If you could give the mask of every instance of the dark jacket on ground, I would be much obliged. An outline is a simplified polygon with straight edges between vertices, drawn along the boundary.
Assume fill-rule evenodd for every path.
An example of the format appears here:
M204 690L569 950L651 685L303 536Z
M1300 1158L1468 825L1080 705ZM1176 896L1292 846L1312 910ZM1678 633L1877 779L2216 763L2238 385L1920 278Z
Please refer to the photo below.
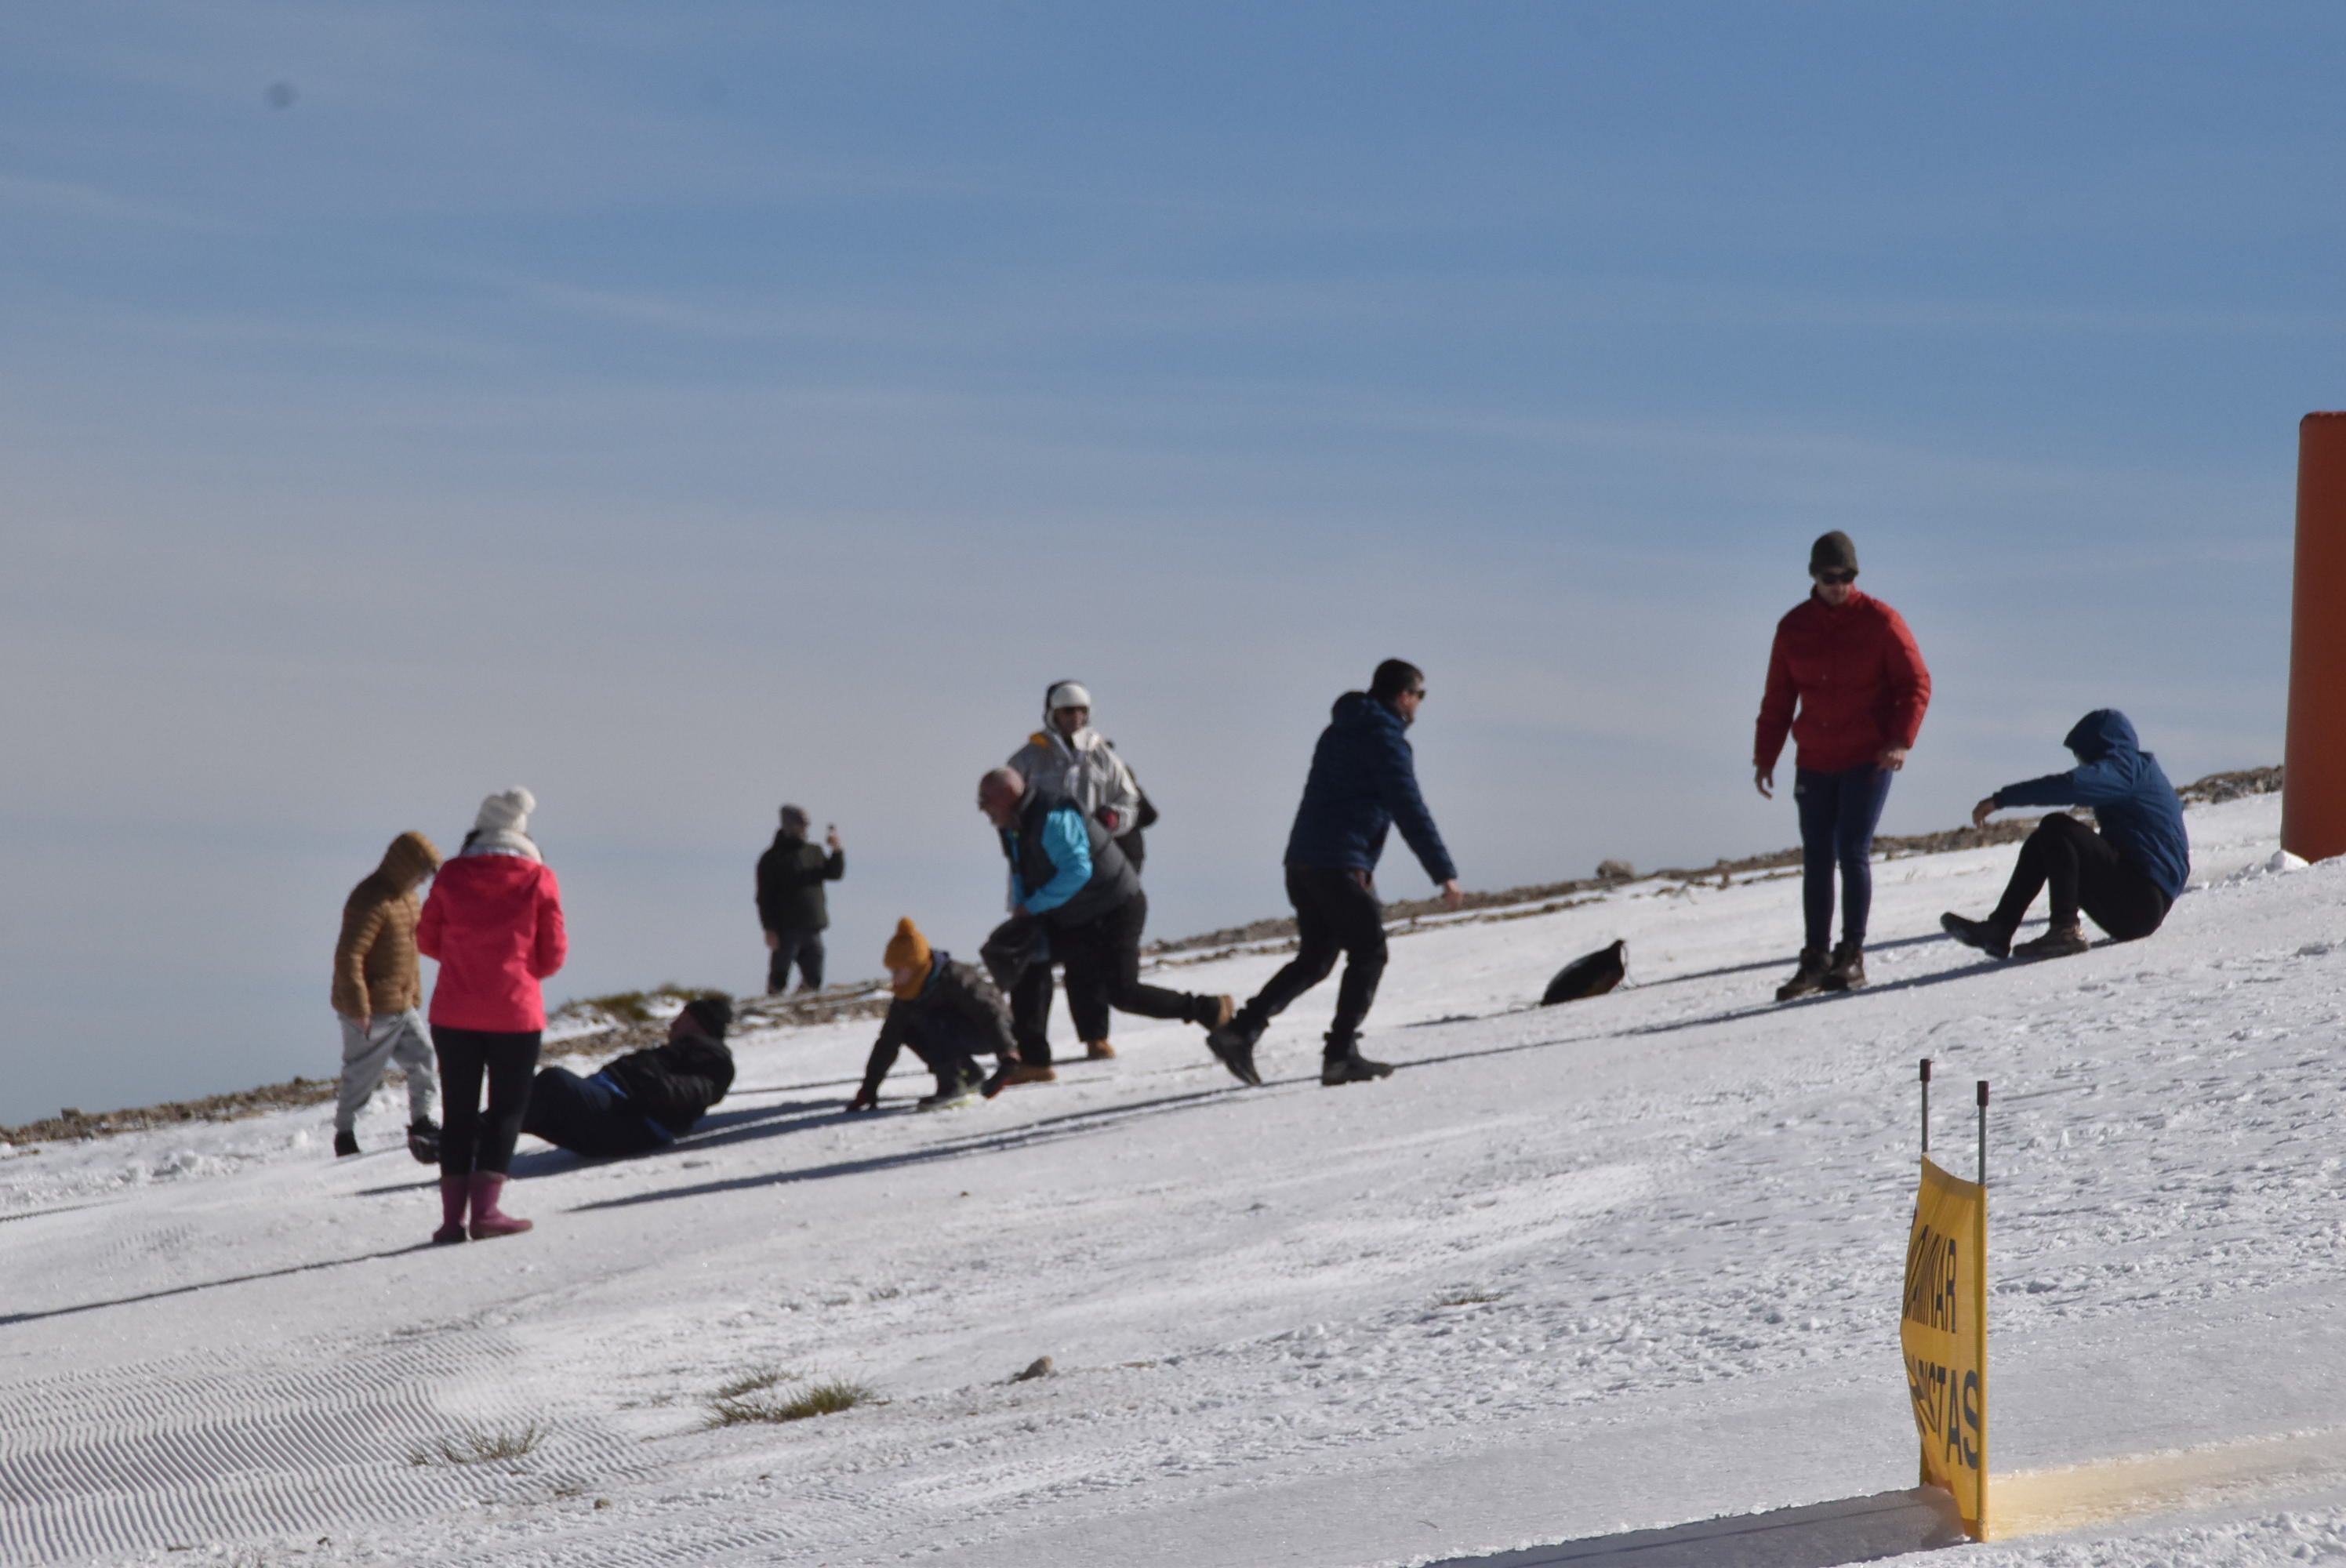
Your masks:
M1440 884L1458 875L1413 778L1413 756L1401 715L1388 705L1355 690L1336 700L1330 725L1319 738L1285 855L1285 865L1311 868L1374 871L1390 827L1397 825L1428 875Z
M602 1068L597 1075L609 1081L624 1094L632 1106L678 1136L688 1133L710 1106L724 1097L734 1079L735 1064L729 1048L720 1041L691 1036L620 1056Z
M2152 754L2142 751L2130 722L2116 709L2090 712L2074 727L2063 742L2081 761L2078 768L2003 788L1993 798L1996 807L2084 805L2091 807L2105 838L2141 869L2171 899L2179 896L2188 878L2189 846L2179 799Z
M828 927L827 902L822 882L844 877L844 850L829 852L810 840L778 831L770 848L760 857L757 868L757 903L762 929L774 932L820 931Z
M1113 836L1098 821L1076 808L1038 790L1024 798L1015 827L999 831L1004 850L1011 864L1015 896L1022 909L1053 928L1085 924L1131 899L1139 890L1139 880Z
M902 1048L911 1044L927 1060L927 1044L950 1032L969 1056L993 1052L1006 1060L1015 1051L1010 1012L1002 993L982 969L939 952L933 955L930 976L917 997L892 999L868 1061L862 1089L865 1099L876 1097L880 1084L893 1065Z

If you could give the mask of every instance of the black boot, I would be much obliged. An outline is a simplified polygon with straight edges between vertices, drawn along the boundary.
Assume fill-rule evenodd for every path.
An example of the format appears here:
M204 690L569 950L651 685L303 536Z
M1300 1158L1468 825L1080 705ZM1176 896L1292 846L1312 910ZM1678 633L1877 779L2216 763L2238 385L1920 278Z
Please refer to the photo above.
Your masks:
M2053 925L2042 936L2018 945L2012 951L2014 956L2033 960L2072 956L2087 952L2091 944L2078 922L2073 921L2065 925Z
M1867 983L1862 944L1845 942L1835 947L1821 983L1821 989L1830 992L1847 992L1863 987Z
M1795 974L1777 989L1776 999L1780 1003L1812 994L1821 990L1828 967L1827 952L1821 948L1802 949Z
M337 1130L334 1135L333 1151L337 1158L355 1156L362 1153L353 1131Z
M1359 1054L1357 1047L1348 1046L1341 1054L1331 1053L1324 1057L1321 1077L1322 1086L1338 1086L1348 1084L1372 1081L1390 1076L1394 1070L1392 1064L1368 1059Z
M2000 960L2011 955L2011 933L1989 921L1974 921L1951 912L1943 913L1941 921L1943 930L1954 940Z
M1210 1050L1228 1070L1244 1084L1259 1086L1263 1082L1254 1062L1254 1049L1260 1032L1260 1027L1252 1025L1241 1015L1209 1032L1207 1041Z

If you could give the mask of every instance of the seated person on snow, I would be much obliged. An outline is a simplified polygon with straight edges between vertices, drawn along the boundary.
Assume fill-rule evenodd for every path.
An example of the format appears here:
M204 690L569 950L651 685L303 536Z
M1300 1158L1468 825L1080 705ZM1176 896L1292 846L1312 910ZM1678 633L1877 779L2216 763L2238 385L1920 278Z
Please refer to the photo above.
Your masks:
M2005 787L1975 805L1973 821L1983 828L1994 809L2020 806L2086 805L2094 809L2101 832L2062 812L2045 817L2024 843L2003 901L1985 921L1972 921L1949 911L1941 925L1954 939L1996 957L2051 958L2082 953L2090 946L2078 920L2081 909L2116 942L2138 940L2157 930L2188 878L2189 847L2178 797L2152 754L2140 750L2135 731L2122 712L2105 708L2086 715L2064 739L2081 765L2071 770ZM2012 939L2038 891L2050 887L2050 929L2043 936L2014 947Z
M976 1055L992 1052L1005 1067L1017 1062L1009 1006L984 971L933 949L909 918L904 918L886 946L883 954L894 995L869 1059L863 1083L847 1108L853 1112L877 1109L879 1085L895 1063L900 1048L909 1045L935 1076L935 1092L918 1102L923 1110L960 1104L978 1095L986 1079Z
M729 1001L712 995L688 1003L670 1023L667 1044L622 1055L585 1079L560 1066L548 1066L537 1074L527 1102L522 1130L556 1145L595 1158L640 1154L668 1146L693 1128L710 1105L722 1099L734 1079L735 1064L723 1040L733 1018Z

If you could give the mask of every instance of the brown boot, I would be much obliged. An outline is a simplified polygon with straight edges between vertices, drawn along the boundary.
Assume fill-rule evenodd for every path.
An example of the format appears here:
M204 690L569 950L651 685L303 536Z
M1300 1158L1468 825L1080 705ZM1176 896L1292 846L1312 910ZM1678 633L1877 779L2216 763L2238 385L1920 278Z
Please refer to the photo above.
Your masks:
M1058 1077L1051 1064L1030 1064L1022 1063L1010 1067L1002 1079L1005 1086L1056 1082Z
M1821 983L1821 989L1830 992L1847 992L1863 987L1867 983L1862 946L1845 942L1835 946Z
M1780 1003L1816 993L1822 989L1823 980L1828 968L1828 958L1825 950L1811 947L1801 952L1795 974L1777 989L1776 999Z
M2020 943L2012 948L2012 956L2026 960L2038 960L2077 955L2086 952L2091 945L2080 924L2073 923L2051 927L2045 934L2029 942Z
M1112 1044L1107 1038L1085 1042L1086 1059L1096 1061L1115 1059L1117 1053Z

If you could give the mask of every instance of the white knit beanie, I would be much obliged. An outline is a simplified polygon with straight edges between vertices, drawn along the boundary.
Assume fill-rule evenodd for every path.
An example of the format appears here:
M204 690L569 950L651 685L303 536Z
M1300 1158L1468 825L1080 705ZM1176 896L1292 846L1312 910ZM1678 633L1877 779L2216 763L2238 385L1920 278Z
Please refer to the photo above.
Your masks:
M1046 698L1046 709L1053 712L1068 708L1092 708L1092 700L1087 689L1076 681L1064 681L1051 687Z
M474 829L485 832L507 831L526 835L528 816L536 808L536 799L526 788L515 787L484 798L476 817Z

